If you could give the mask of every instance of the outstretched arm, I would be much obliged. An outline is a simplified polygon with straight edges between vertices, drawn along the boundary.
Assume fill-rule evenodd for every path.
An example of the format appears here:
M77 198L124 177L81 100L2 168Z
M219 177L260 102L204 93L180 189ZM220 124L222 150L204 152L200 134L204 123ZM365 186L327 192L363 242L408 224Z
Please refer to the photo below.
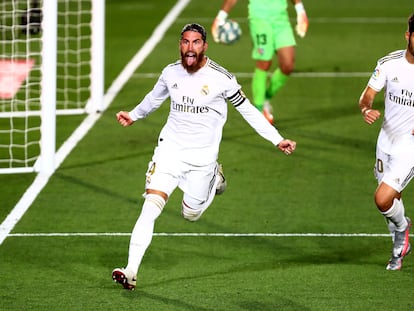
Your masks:
M237 2L237 0L224 0L222 5L221 10L226 11L224 12L229 13L233 7L234 7Z
M136 120L145 118L154 111L160 107L160 106L165 100L169 95L168 89L161 76L158 80L153 89L153 90L146 94L144 98L135 108L128 112L126 111L121 111L116 114L117 121L124 127L132 125Z
M367 86L364 90L359 100L359 107L363 116L365 122L369 124L371 124L375 122L381 115L380 111L372 109L372 106L375 98L378 93L378 92L369 86Z
M244 97L240 89L239 92L234 95L228 100L233 104L236 109L249 124L258 134L267 140L273 143L276 147L287 155L291 154L295 150L296 146L296 142L282 137L276 128L271 125L270 124L259 110L251 104L248 98Z

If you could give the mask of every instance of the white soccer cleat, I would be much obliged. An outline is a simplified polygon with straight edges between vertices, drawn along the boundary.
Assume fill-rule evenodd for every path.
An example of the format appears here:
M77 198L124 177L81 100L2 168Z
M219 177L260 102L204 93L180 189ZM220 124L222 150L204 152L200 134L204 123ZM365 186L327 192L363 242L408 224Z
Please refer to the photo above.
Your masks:
M128 270L124 268L117 268L112 271L112 277L113 281L122 285L124 289L133 290L135 289L136 285L136 276Z
M411 220L407 217L406 217L408 224L405 230L401 232L397 231L393 231L393 247L391 259L390 259L386 268L388 270L401 270L404 257L409 254L411 250L411 246L409 242L409 234L411 226Z
M262 111L262 112L264 116L268 121L269 123L273 125L274 120L273 113L273 108L269 102L270 101L266 101L264 104Z

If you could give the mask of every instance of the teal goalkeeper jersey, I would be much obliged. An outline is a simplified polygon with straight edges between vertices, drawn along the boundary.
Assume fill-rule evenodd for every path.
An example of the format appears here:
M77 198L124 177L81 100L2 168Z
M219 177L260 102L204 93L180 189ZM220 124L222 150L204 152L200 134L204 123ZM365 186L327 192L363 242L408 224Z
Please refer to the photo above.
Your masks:
M287 0L249 0L248 9L249 14L249 18L258 18L262 19L265 18L274 19L278 16L287 16L287 11L288 5Z

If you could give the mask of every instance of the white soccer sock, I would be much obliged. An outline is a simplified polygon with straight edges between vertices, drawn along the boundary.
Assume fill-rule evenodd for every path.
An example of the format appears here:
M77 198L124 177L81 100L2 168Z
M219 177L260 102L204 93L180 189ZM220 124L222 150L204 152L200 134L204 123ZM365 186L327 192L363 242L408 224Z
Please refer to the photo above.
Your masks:
M135 225L131 235L129 249L128 264L126 268L133 272L136 275L141 262L146 250L148 247L152 239L155 221L161 213L166 202L161 196L154 194L147 194L142 209L141 213Z
M405 230L408 224L408 223L405 216L405 211L402 199L398 200L399 199L394 199L393 204L390 209L382 213L388 222L390 222L394 224L396 228L395 229L396 231L400 231L401 232Z

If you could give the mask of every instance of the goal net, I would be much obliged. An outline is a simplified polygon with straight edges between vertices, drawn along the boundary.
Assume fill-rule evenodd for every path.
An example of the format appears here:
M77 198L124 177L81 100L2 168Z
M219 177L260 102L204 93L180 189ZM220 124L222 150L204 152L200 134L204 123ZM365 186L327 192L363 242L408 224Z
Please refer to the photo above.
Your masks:
M55 140L56 134L56 115L83 114L101 111L103 94L104 32L104 0L1 0L0 5L0 173L49 172L54 171Z

